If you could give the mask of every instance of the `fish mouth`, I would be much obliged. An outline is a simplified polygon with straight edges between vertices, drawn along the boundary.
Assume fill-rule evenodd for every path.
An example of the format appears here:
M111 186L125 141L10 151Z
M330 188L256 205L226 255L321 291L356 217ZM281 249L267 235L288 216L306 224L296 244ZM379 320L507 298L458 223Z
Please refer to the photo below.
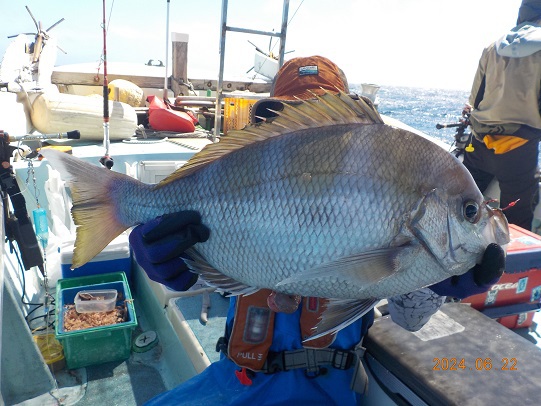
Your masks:
M483 252L469 251L479 255L475 262L480 263L485 249L489 244L494 243L498 244L506 253L507 249L507 245L510 241L509 228L507 219L500 208L491 208L485 201L484 208L488 211L485 220L486 224L476 233L482 242L483 248ZM444 269L447 269L451 275L454 275L454 266L458 266L460 262L457 257L456 253L460 248L465 249L466 247L460 243L460 238L455 234L449 216L446 223L449 237L450 235L448 255L443 259L439 259L434 254L434 256Z
M488 222L482 232L482 235L485 241L494 242L501 246L505 251L505 247L510 241L509 227L507 219L504 214L502 210L498 208L493 208L485 203L485 206L489 216Z

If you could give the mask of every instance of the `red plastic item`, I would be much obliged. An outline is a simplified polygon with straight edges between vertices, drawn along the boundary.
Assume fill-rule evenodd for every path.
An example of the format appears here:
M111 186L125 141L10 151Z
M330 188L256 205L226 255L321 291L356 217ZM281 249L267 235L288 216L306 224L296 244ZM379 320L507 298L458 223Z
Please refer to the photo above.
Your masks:
M530 311L532 312L522 313L517 315L507 316L497 319L498 322L504 326L510 329L514 329L530 327L532 325L535 311Z
M243 367L240 371L236 370L235 369L235 374L237 378L242 385L248 386L252 385L252 381L248 375L247 373L247 369Z
M529 304L539 303L541 299L541 236L514 225L509 224L511 240L507 248L506 269L498 283L491 288L488 292L471 296L462 301L481 311L488 309L500 309L519 304ZM511 329L529 327L533 322L534 311L517 314L509 315L496 319L503 325Z
M157 131L169 131L183 133L195 132L194 120L187 112L172 110L162 100L155 96L152 95L147 97L147 101L149 104L149 123L152 128Z

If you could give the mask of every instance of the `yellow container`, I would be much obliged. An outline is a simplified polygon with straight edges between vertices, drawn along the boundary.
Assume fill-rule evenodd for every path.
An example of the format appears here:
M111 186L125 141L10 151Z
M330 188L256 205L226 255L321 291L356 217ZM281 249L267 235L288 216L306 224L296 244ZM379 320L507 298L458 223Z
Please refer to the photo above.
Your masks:
M224 136L230 130L241 129L250 123L250 118L253 105L257 102L257 99L233 98L224 98L224 115L223 130Z
M133 83L129 81L121 79L115 79L108 84L109 92L109 100L114 100L122 102L128 104L133 107L144 107L144 92L140 87ZM118 91L118 95L116 94Z
M54 333L45 333L41 334L37 334L33 335L33 338L38 347L38 348L50 370L53 372L59 371L65 367L65 360L62 346L56 338Z

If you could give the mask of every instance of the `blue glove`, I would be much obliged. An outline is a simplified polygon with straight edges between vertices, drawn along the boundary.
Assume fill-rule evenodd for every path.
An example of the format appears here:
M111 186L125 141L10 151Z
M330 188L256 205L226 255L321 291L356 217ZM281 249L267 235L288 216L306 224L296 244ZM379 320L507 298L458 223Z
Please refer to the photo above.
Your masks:
M174 290L184 291L190 288L197 280L198 276L190 271L181 256L187 249L199 242L204 242L209 238L210 230L202 224L200 214L194 211L183 211L175 213L164 215L134 228L130 235L129 240L138 263L145 271L151 280L161 283Z
M466 273L462 275L453 276L429 287L432 291L441 296L455 297L461 299L477 294L486 292L499 280L503 273L505 268L505 254L502 248L498 244L492 243L486 249L483 255L481 264L476 265Z

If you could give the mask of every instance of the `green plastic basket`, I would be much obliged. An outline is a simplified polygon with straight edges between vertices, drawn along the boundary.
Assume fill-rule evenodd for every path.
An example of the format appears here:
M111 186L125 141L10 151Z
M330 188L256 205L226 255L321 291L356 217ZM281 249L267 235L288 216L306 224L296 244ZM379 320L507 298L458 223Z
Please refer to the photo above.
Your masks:
M56 291L56 314L55 333L56 337L62 344L66 361L67 369L73 369L114 361L129 359L131 351L132 332L138 324L126 275L122 272L114 273L102 274L73 278L61 279L57 282ZM64 309L64 304L73 304L73 300L77 292L82 290L97 289L116 289L122 293L127 302L128 317L125 322L112 325L65 332L63 327Z

